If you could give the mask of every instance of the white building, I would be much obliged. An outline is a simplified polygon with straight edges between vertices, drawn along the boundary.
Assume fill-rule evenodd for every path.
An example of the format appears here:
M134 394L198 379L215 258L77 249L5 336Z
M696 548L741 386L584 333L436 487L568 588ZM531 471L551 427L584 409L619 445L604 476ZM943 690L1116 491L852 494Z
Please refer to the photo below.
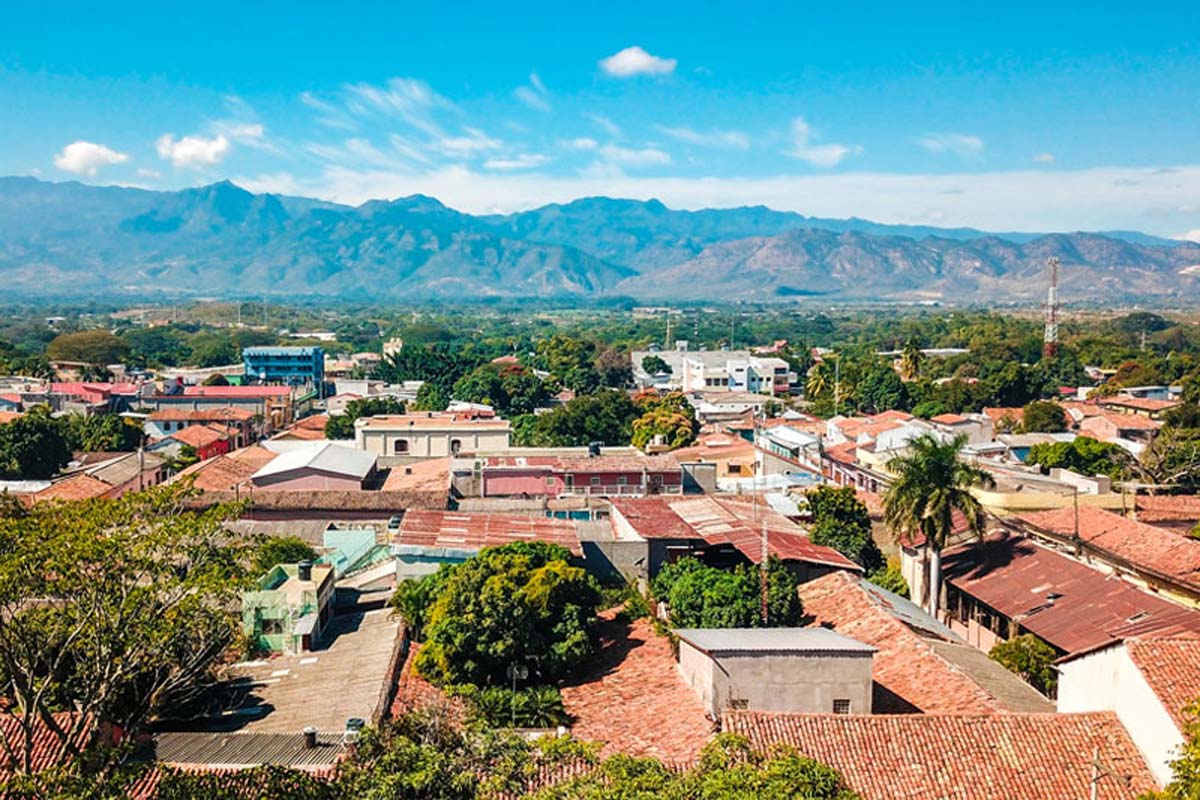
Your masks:
M794 377L784 359L767 355L757 355L748 350L690 350L685 342L679 342L676 350L658 351L632 351L631 358L635 380L639 385L693 392L714 392L731 391L781 395L786 394ZM665 377L648 374L641 364L649 356L656 356L667 364L671 374Z
M354 425L356 447L379 456L406 458L434 458L458 455L459 451L468 452L506 450L510 447L511 425L506 419L474 419L456 415L430 412L400 415L389 415L359 418Z

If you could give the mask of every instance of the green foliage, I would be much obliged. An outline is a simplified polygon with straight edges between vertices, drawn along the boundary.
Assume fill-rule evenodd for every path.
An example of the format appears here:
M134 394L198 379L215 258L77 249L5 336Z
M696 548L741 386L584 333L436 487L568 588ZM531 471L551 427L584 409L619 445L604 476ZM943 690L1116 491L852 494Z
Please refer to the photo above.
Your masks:
M144 436L143 428L136 421L112 414L94 415L71 414L59 420L68 448L73 451L99 452L97 451L128 452L136 450L143 440Z
M1024 408L1022 414L1022 430L1028 433L1037 432L1052 433L1065 431L1067 426L1065 412L1062 406L1055 402L1038 400L1029 403Z
M537 408L545 405L549 395L543 382L533 371L519 365L487 363L478 367L455 382L452 393L454 398L460 401L490 405L500 414L505 416L531 413Z
M812 519L810 538L814 544L832 547L857 563L870 573L884 566L883 556L872 535L872 528L868 509L857 497L853 487L818 486L808 491L806 499Z
M1140 478L1145 481L1192 491L1200 488L1200 429L1165 426L1141 455L1136 467Z
M48 406L37 406L7 424L0 425L0 478L23 479L45 479L53 476L71 460L71 452L61 424L51 417Z
M282 537L266 537L260 542L255 550L253 562L253 574L257 576L264 575L275 566L281 564L295 564L305 560L310 561L316 559L317 553L308 543L296 536L284 536Z
M1110 384L1120 387L1127 387L1155 385L1162 383L1162 375L1156 367L1140 363L1136 361L1128 361L1121 364L1114 375L1109 380Z
M694 442L700 426L693 409L681 393L670 393L661 397L652 396L640 403L645 412L632 422L631 443L642 450L652 444L660 437L662 445L671 450L686 446Z
M210 375L203 380L203 385L208 386L226 386L230 385L227 377L223 374L218 372Z
M46 352L47 357L53 361L71 361L103 366L109 364L119 363L128 353L129 347L123 340L106 330L100 329L61 334L48 344Z
M989 652L989 657L1020 677L1044 694L1051 696L1056 689L1058 675L1054 663L1060 655L1051 646L1033 634L1023 634L1006 641L996 643Z
M663 373L670 374L672 371L668 363L658 355L651 354L644 357L641 362L642 369L649 375L654 375Z
M549 337L538 341L535 350L535 359L537 366L546 371L563 387L582 393L594 392L601 384L600 376L594 365L596 349L595 343L589 340L573 337L564 333L556 333Z
M531 686L514 690L505 686L493 686L481 688L470 684L446 687L449 695L463 698L469 704L473 717L492 728L553 728L570 723L571 718L565 709L560 690L553 686Z
M891 563L869 574L866 580L886 590L905 598L910 598L910 588L899 566Z
M945 544L953 528L953 512L960 511L972 532L980 536L984 526L984 512L979 502L969 491L973 486L990 486L994 482L987 473L960 460L957 454L967 441L961 436L944 443L928 434L913 439L909 444L909 454L891 459L887 468L897 476L884 496L885 520L896 534L910 538L924 538L940 550Z
M860 410L872 414L890 410L907 410L911 403L907 386L889 363L878 362L868 368L859 383L856 392Z
M595 581L581 568L568 565L569 554L564 548L530 541L485 549L453 570L430 612L425 629L426 640L415 665L421 674L435 683L469 683L479 685L503 685L507 670L512 664L525 664L540 683L559 680L596 651L595 616L601 597Z
M594 362L594 367L600 379L600 386L622 389L631 384L633 379L633 372L630 359L627 353L610 346L600 350Z
M156 800L194 800L201 797L207 800L245 800L249 798L285 798L289 800L336 800L343 797L336 783L312 775L302 770L272 765L265 765L237 771L234 777L227 772L189 771L165 768L157 787Z
M405 403L393 397L369 397L353 400L347 404L343 414L329 416L325 426L325 434L327 439L354 439L354 422L361 417L368 417L382 415L404 414L406 409Z
M1126 474L1131 459L1127 452L1117 445L1084 436L1078 436L1070 442L1040 443L1032 446L1026 459L1026 464L1037 465L1047 469L1058 468L1066 469L1085 475L1106 475L1112 478L1121 478Z
M656 599L666 602L669 608L671 625L677 628L729 628L762 627L761 598L761 577L757 567L742 566L734 570L724 570L704 565L696 559L688 557L664 566L654 580L653 593ZM794 573L773 556L768 563L768 626L773 627L786 627L798 625L803 614Z
M607 389L603 389L591 395L582 395L551 411L537 416L525 415L516 418L513 423L515 444L522 446L584 446L596 440L609 445L625 445L631 442L633 421L641 415L641 410L625 392Z
M376 376L394 383L410 380L420 380L430 387L423 398L419 393L417 400L418 410L443 410L449 402L452 388L457 380L481 363L482 357L470 347L455 348L442 343L429 346L406 346L392 357L385 359L376 372Z
M1193 429L1200 429L1200 405L1194 402L1188 402L1170 409L1162 415L1163 424L1174 428Z
M405 623L408 635L416 641L423 641L428 616L433 604L437 601L457 566L443 563L435 572L416 579L403 580L398 583L389 604Z
M1171 766L1173 774L1170 783L1160 792L1153 792L1143 796L1140 800L1196 800L1200 795L1200 701L1194 701L1183 711L1186 721L1184 733L1184 742Z
M224 528L241 510L235 506L217 506L200 513L183 510L190 492L182 486L163 486L117 498L35 506L26 516L0 519L0 676L0 690L14 711L38 719L63 708L78 712L52 737L65 744L68 757L78 754L71 743L90 738L102 723L112 723L135 740L153 717L195 701L209 684L211 673L237 634L236 607L244 581L245 547ZM20 765L34 744L29 728L12 743Z
M449 405L451 398L450 392L436 383L427 381L420 386L414 400L413 409L417 411L444 411Z
M227 333L203 332L189 338L190 355L188 360L195 365L203 368L224 366L236 363L240 358L240 347Z

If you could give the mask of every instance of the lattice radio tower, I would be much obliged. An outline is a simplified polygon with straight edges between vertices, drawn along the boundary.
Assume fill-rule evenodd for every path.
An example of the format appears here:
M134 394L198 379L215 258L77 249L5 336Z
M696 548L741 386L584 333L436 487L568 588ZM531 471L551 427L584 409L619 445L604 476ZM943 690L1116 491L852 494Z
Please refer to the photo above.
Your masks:
M1044 348L1043 352L1046 358L1054 358L1058 352L1058 315L1059 307L1058 284L1059 261L1058 257L1050 257L1047 261L1049 276L1049 285L1045 313Z

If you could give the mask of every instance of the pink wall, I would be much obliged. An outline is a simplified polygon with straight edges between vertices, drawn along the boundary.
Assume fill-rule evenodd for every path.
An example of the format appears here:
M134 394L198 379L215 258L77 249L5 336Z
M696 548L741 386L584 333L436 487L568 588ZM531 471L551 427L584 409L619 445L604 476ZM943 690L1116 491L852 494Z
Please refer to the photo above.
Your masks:
M313 471L304 471L297 473L285 473L278 476L269 476L255 480L254 485L258 488L270 490L291 491L348 490L354 491L363 488L359 480Z
M490 474L484 470L484 492L486 496L505 496L526 494L530 496L557 495L567 490L567 485L562 475L533 470L520 472L511 470ZM640 470L632 471L600 473L575 473L573 477L575 489L591 487L593 478L598 478L600 487L612 487L620 484L620 478L624 477L627 485L631 487L642 486L643 474ZM660 487L679 487L682 483L682 473L673 471L665 473L647 473L647 485L654 485L656 475L661 478Z

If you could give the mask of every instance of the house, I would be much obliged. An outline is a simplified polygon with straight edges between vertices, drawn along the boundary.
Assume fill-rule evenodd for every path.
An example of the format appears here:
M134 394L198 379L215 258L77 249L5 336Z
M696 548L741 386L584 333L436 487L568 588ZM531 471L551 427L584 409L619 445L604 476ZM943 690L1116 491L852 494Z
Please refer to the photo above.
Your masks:
M952 630L985 652L998 642L1032 632L1064 655L1090 650L1116 640L1131 625L1144 636L1157 632L1200 632L1200 610L1180 606L1162 596L1144 591L1117 574L1109 574L1058 552L1034 538L1004 531L991 534L982 541L951 548L943 552L944 612Z
M197 458L203 461L230 452L233 448L233 442L239 434L236 430L219 424L209 423L207 424L193 424L159 440L151 449L159 451L175 443L177 449L181 446L191 447Z
M172 477L172 482L181 481L192 481L194 488L204 492L226 492L239 494L242 486L249 490L251 477L261 468L276 458L278 454L258 445L253 445L189 466Z
M391 552L396 557L397 579L415 578L436 571L440 565L460 563L477 554L481 549L517 542L541 541L561 546L577 557L583 557L583 551L574 522L543 517L511 514L477 513L411 509L403 513L399 526L391 535Z
M1163 424L1150 416L1134 413L1103 412L1085 417L1078 425L1077 429L1080 435L1086 435L1098 440L1120 444L1124 441L1143 446L1150 443ZM1140 452L1141 447L1133 448Z
M949 413L930 417L929 422L933 428L951 439L960 436L966 437L968 445L976 445L986 443L992 440L994 432L994 424L990 416L986 414L968 414L964 415Z
M675 458L684 463L712 463L717 465L716 476L718 480L725 478L741 478L752 477L756 471L756 451L754 446L740 437L724 433L714 433L700 436L694 445L672 451Z
M1133 520L1116 513L1082 504L1078 509L1066 508L1024 515L1011 522L1014 529L1050 544L1103 572L1118 575L1127 581L1180 604L1200 609L1200 541L1169 530Z
M655 386L666 389L677 389L687 392L747 392L774 395L788 394L792 377L786 360L770 355L757 355L748 350L690 351L685 341L679 341L675 350L653 351L632 351L631 360L635 381L641 386ZM668 365L669 375L663 376L648 375L641 363L651 355L660 358Z
M1188 533L1200 523L1200 495L1139 495L1134 498L1135 506L1135 515L1137 520L1161 528L1184 534Z
M251 411L231 406L201 407L176 406L164 408L151 412L144 420L144 430L147 437L152 441L169 437L190 427L214 424L230 429L230 449L239 449L255 439L254 420L255 416Z
M591 497L643 496L657 494L684 494L685 470L673 453L646 455L632 447L599 449L594 448L514 448L496 453L465 453L453 462L457 486L464 487L469 484L479 487L476 492L464 491L464 496L529 498L574 496Z
M715 719L726 709L846 714L871 712L872 696L872 657L876 649L827 628L678 629L674 632L679 639L679 671Z
M297 653L310 651L319 643L333 612L331 601L334 591L334 566L304 561L297 564L278 564L259 580L256 590L243 593L242 601L242 619L243 633L253 648L273 653Z
M860 572L861 567L832 548L812 543L805 530L781 515L758 503L717 496L679 497L615 498L611 500L610 522L614 542L638 555L626 555L623 563L637 566L635 577L653 579L663 565L687 556L695 557L712 566L729 568L742 564L758 564L762 561L764 528L768 554L779 558L803 581L812 580L829 572L841 570Z
M323 413L302 418L273 436L271 440L288 440L311 441L326 439L325 430L329 417Z
M1181 405L1181 400L1173 399L1131 396L1128 392L1110 397L1102 398L1097 401L1097 405L1104 409L1127 415L1137 415L1152 419L1161 419L1164 414L1171 409Z
M694 410L698 421L703 425L739 419L747 414L760 415L769 399L764 394L740 391L696 391L685 396Z
M363 490L375 475L377 461L373 455L347 445L329 441L271 441L265 447L279 455L256 471L249 479L255 489L282 491Z
M745 736L754 750L766 753L782 745L837 770L862 800L895 800L899 798L961 800L1067 799L1133 800L1158 787L1139 750L1113 712L1072 714L916 715L882 715L783 714L746 711L727 711L722 717L722 729Z
M1200 698L1200 638L1164 638L1144 637L1112 642L1092 650L1069 656L1059 662L1058 709L1061 713L1085 711L1113 711L1139 748L1159 782L1166 785L1172 777L1171 762L1178 756L1184 743L1187 724L1185 709Z
M139 404L154 410L189 408L193 410L231 407L250 412L264 434L290 425L298 416L298 407L291 387L270 385L228 386L184 386L180 380L167 384L163 392L139 397Z
M872 712L878 714L981 714L1052 711L1054 705L1029 685L963 640L960 636L913 603L848 572L835 572L799 586L799 593L810 625L828 628L874 648Z
M282 384L294 387L308 387L320 397L324 395L324 352L321 347L245 347L242 352L245 375L263 384Z
M761 428L757 432L755 445L762 454L765 474L787 473L796 469L819 473L821 469L822 442L818 435L799 429L788 424L782 424Z
M492 418L477 418L469 414L428 413L363 417L355 421L355 446L359 449L375 455L411 459L434 458L456 455L462 452L505 450L510 445L511 427L509 421Z

